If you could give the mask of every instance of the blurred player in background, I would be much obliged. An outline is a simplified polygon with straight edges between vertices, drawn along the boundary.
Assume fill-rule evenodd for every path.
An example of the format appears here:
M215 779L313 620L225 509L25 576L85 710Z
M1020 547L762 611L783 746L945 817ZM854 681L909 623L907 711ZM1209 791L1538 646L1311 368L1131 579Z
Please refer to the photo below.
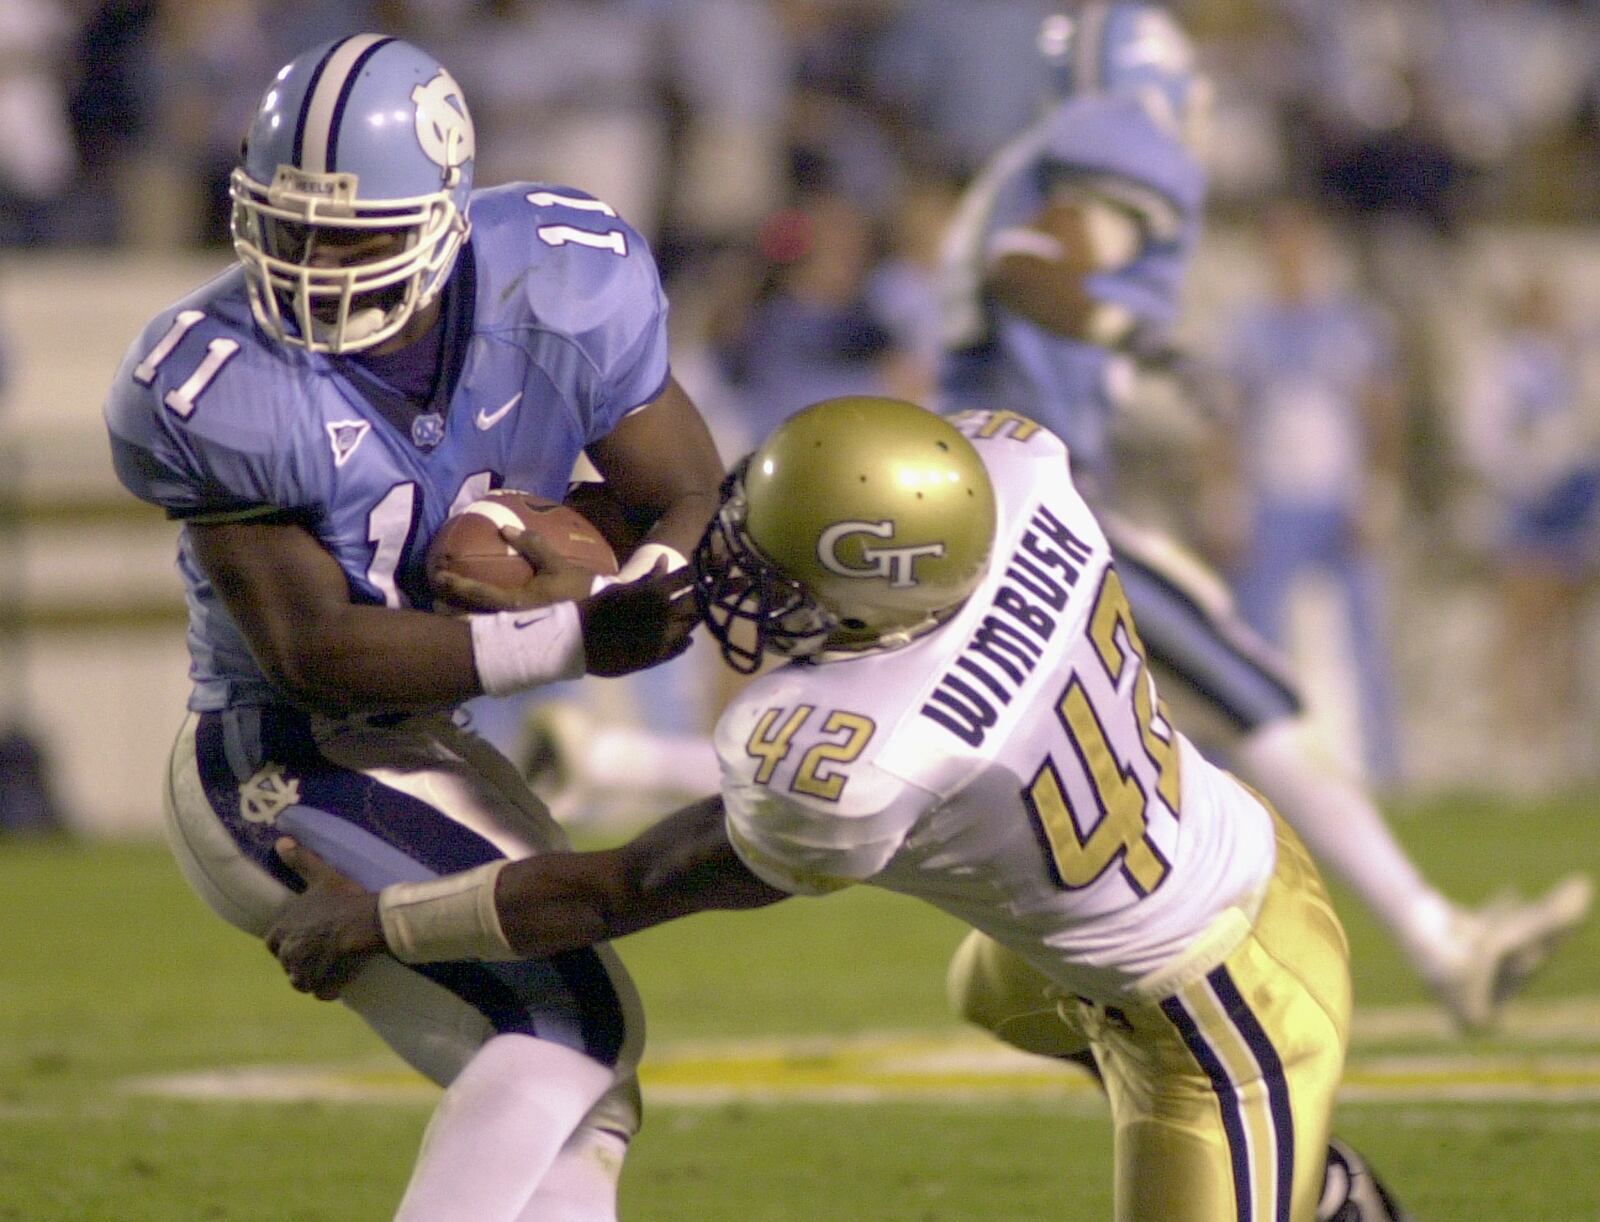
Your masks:
M1401 735L1393 699L1388 612L1382 553L1393 541L1402 505L1403 405L1393 328L1386 313L1337 285L1332 234L1313 207L1285 199L1268 208L1261 227L1270 287L1246 305L1228 331L1226 364L1237 392L1238 427L1232 430L1233 462L1248 505L1248 520L1235 557L1238 608L1249 624L1280 649L1289 645L1289 599L1303 575L1321 574L1330 580L1341 598L1359 709L1359 733L1368 779L1380 788L1401 782Z
M771 654L790 663L761 676L728 707L716 730L722 790L608 853L547 856L372 896L286 844L283 851L316 883L268 936L297 988L337 996L354 966L404 940L398 923L424 919L493 960L585 946L700 909L751 907L866 882L932 903L1005 946L1048 981L1057 1039L1094 1053L1107 1084L1115 1127L1115 1217L1153 1222L1391 1218L1398 1214L1362 1164L1343 1148L1323 1190L1330 1118L1349 1031L1350 983L1344 934L1309 856L1253 791L1205 759L1174 726L1158 693L1105 536L1071 483L1065 447L1044 428L1011 412L969 412L950 422L905 401L856 397L816 403L785 422L726 482L722 508L696 554L697 598L728 663L750 674Z
M1575 323L1555 277L1535 271L1519 285L1507 309L1502 330L1480 349L1464 403L1462 430L1465 454L1493 497L1496 517L1494 541L1500 601L1495 677L1504 731L1516 749L1507 765L1510 780L1538 793L1574 775L1588 779L1594 771L1594 743L1582 715L1585 607L1600 565L1600 346L1589 322Z
M475 132L454 78L429 55L397 39L364 33L307 51L278 72L257 109L231 188L236 266L156 318L130 349L105 406L115 466L126 487L181 522L178 564L187 589L193 691L171 763L166 805L171 845L189 882L221 917L259 937L301 882L271 851L287 831L369 885L416 881L561 845L561 835L511 764L450 717L459 702L589 673L623 674L678 653L694 620L680 569L715 505L721 467L702 420L668 371L664 300L651 250L610 207L578 190L522 183L472 193ZM401 1218L604 1222L615 1217L616 1174L638 1116L633 1069L644 1033L632 983L609 950L587 950L516 964L373 962L345 999L403 1058L446 1087L400 1209ZM453 510L501 485L559 499L581 453L650 533L610 590L542 575L494 600L458 582L438 591L483 611L467 616L433 615L422 562L431 535Z
M1039 45L1053 68L1058 98L1035 123L997 153L968 189L947 237L945 410L1002 405L1054 429L1069 444L1075 477L1093 503L1111 492L1107 430L1140 356L1172 360L1168 334L1177 314L1180 283L1200 233L1206 179L1199 160L1208 93L1186 36L1160 6L1093 0L1048 18ZM1456 905L1428 884L1394 839L1373 801L1318 742L1298 692L1269 649L1234 613L1224 588L1169 542L1109 516L1105 518L1119 570L1153 663L1171 672L1170 689L1208 704L1236 733L1230 749L1237 770L1266 793L1312 849L1379 917L1461 1030L1492 1026L1502 1002L1587 913L1593 888L1586 876L1569 877L1535 902L1503 900L1475 912ZM1007 992L999 966L984 962L973 935L953 971ZM985 1025L1005 1027L1005 1016L958 984ZM1038 991L1018 985L1011 999L1019 1004ZM1013 955L1019 978L1032 969Z

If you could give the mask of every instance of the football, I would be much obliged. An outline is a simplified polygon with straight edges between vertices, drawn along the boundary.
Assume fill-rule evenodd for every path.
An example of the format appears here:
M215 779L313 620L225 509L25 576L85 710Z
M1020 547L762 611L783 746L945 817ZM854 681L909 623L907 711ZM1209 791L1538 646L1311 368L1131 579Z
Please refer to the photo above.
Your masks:
M530 562L500 536L500 528L510 526L535 532L564 557L597 574L613 575L619 570L616 556L602 534L581 514L565 504L516 490L496 490L470 503L443 523L430 543L426 559L426 572L431 585L443 571L500 588L519 587L535 574Z

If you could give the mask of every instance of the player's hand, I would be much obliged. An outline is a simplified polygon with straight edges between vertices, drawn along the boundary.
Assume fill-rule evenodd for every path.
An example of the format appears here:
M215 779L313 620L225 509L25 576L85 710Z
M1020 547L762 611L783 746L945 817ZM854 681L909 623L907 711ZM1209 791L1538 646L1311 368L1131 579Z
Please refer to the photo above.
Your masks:
M500 536L527 560L534 571L534 575L519 587L499 587L462 577L447 570L438 571L433 580L435 594L453 607L469 612L489 612L533 609L564 601L576 601L587 596L594 582L595 572L566 557L544 538L534 532L511 526L500 528Z
M693 592L693 566L669 571L663 558L647 576L633 582L612 585L578 603L588 674L606 677L625 675L669 659L687 650L698 617Z
M308 883L305 891L292 899L267 932L266 945L283 966L293 987L327 1001L336 998L372 956L385 949L376 896L340 873L316 854L290 838L281 838L274 845L278 856Z

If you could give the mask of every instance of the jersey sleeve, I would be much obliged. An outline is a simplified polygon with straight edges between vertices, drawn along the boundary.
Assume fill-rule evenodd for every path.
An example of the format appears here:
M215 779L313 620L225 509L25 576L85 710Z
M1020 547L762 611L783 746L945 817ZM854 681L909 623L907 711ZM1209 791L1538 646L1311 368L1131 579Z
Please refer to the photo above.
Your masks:
M856 703L849 696L804 668L783 667L753 683L724 712L715 732L730 843L752 871L771 885L796 894L822 894L870 879L887 865L928 807L929 794L876 764L876 755L887 731L862 711L848 711L837 702Z
M161 317L130 349L118 371L104 408L114 469L122 483L134 496L163 508L171 518L187 520L238 520L306 509L305 474L284 441L292 402L281 376L254 346L204 315L189 322L182 312ZM168 346L167 342L179 330L182 336Z
M667 302L654 256L645 238L602 201L570 187L520 183L483 193L474 200L475 242L487 242L492 294L517 293L523 318L502 321L528 328L535 351L557 385L573 387L573 403L581 417L587 443L607 435L622 417L658 397L668 380Z
M927 796L904 786L882 809L868 813L846 811L757 784L725 783L723 791L729 840L739 857L752 872L770 885L793 894L816 895L829 893L872 878L890 862L926 806Z
M1065 470L1069 464L1068 446L1060 437L1042 424L1009 409L970 409L948 416L950 423L965 435L979 452L997 487L1011 479L1031 480L1038 477L1039 463L1059 466Z
M1086 192L1108 199L1136 215L1152 240L1173 242L1202 207L1205 187L1204 173L1176 136L1161 128L1136 99L1110 97L1084 99L1060 109L1044 149L1041 169L1051 188Z

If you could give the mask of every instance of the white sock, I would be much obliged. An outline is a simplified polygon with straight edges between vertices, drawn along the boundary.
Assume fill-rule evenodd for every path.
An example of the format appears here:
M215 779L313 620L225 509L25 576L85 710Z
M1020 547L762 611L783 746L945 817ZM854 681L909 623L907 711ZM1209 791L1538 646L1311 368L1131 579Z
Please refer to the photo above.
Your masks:
M639 727L620 725L597 729L582 751L580 771L583 780L597 788L649 789L696 795L716 793L721 785L721 770L710 736L687 734L662 734Z
M1427 882L1394 837L1375 804L1328 749L1319 746L1314 729L1301 720L1284 720L1262 727L1242 740L1234 753L1242 777L1261 790L1305 842L1313 856L1349 886L1412 958L1447 953L1445 942L1456 908Z
M617 1222L617 1200L618 1184L628 1142L616 1132L586 1127L578 1130L562 1149L519 1218L519 1222Z
M509 1222L520 1217L586 1113L614 1082L614 1072L600 1063L567 1047L517 1033L490 1038L446 1090L427 1128L413 1174L396 1215L396 1222Z

